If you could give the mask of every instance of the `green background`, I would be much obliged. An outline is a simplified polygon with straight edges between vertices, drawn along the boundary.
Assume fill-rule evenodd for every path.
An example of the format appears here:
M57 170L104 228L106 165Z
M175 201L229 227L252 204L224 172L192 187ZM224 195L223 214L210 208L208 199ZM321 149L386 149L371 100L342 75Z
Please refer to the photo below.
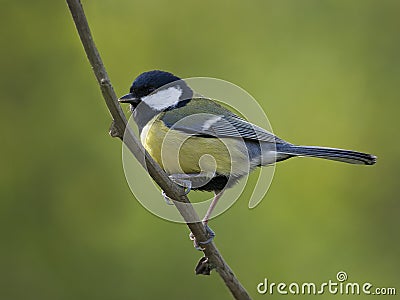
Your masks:
M276 134L292 143L341 147L374 153L380 158L373 167L355 166L314 159L293 159L279 164L268 195L256 209L248 210L245 195L227 212L210 223L217 234L216 243L227 261L253 297L283 299L281 295L257 295L256 287L265 277L274 282L324 282L335 278L338 271L346 271L351 282L370 282L375 286L400 288L399 193L400 145L398 131L400 72L400 2L395 0L347 1L122 1L101 0L83 2L98 47L118 96L127 92L133 78L143 71L154 69L168 70L182 77L205 76L224 79L243 87L257 99L266 112ZM0 299L230 299L229 293L215 272L209 277L194 276L193 268L202 254L193 249L186 226L165 221L147 212L134 198L125 180L121 159L121 142L108 136L110 117L82 48L65 1L2 1L0 16L1 43L0 52L1 115L0 200ZM325 294L322 299L336 299L342 296Z

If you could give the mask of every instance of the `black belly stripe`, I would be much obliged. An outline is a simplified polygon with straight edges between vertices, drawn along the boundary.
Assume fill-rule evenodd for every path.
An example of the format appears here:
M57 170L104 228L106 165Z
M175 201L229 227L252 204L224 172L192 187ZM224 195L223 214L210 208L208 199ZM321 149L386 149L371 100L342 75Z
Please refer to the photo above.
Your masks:
M228 176L222 175L218 175L214 177L211 180L204 185L199 187L194 188L194 190L205 191L220 191L224 189L228 182L229 178Z

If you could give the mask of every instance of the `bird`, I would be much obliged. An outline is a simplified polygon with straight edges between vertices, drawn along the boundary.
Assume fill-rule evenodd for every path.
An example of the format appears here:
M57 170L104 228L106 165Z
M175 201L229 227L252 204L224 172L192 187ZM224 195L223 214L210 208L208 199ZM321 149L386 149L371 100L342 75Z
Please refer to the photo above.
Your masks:
M133 118L138 127L141 143L152 157L170 177L174 181L187 189L186 193L192 190L196 190L214 192L214 197L202 221L208 235L208 240L199 243L191 236L196 248L201 250L204 245L211 242L215 234L208 225L211 214L225 190L231 187L255 168L266 166L295 157L313 157L353 164L370 165L375 164L377 159L375 155L350 150L315 146L305 146L292 144L278 137L272 133L247 121L229 109L219 104L216 100L197 94L185 81L169 72L158 70L153 70L142 73L135 78L128 93L117 100L121 103L129 103Z

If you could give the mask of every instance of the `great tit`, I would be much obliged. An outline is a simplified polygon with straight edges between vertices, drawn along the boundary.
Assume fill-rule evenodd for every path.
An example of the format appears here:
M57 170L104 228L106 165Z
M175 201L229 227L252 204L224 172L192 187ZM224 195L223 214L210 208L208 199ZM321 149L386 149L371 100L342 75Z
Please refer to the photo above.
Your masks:
M135 121L139 129L141 143L158 164L167 172L173 180L190 189L214 192L215 196L203 220L211 239L201 244L209 242L214 236L207 223L212 211L225 188L229 188L241 178L257 167L270 165L276 162L299 156L320 158L354 164L372 165L377 161L374 155L354 151L332 148L309 146L300 146L292 144L259 127L248 122L212 99L196 95L192 89L182 80L169 72L154 70L139 75L133 82L128 93L118 100L122 103L129 103Z

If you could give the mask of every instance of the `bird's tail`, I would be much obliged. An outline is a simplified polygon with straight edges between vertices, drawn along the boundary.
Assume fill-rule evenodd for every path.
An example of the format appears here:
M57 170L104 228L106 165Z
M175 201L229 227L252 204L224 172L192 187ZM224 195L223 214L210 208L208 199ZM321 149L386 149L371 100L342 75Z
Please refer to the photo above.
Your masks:
M348 150L332 148L321 147L313 146L298 146L290 144L280 144L276 143L276 149L278 153L293 156L315 157L354 164L360 164L371 165L375 164L376 160L376 156L370 154L364 153Z

